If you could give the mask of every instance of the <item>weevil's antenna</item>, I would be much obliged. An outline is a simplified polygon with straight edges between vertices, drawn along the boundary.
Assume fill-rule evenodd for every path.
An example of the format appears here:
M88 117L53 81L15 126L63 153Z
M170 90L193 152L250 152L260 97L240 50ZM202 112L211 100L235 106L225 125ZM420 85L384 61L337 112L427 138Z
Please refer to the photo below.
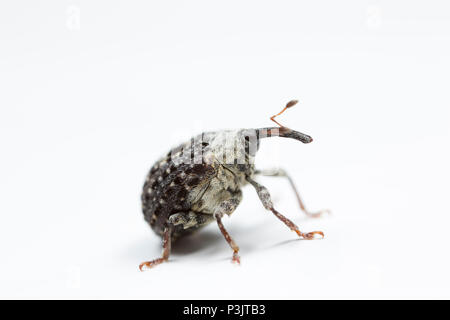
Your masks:
M292 100L288 102L282 111L275 115L270 118L273 121L278 125L281 127L285 127L279 123L275 120L275 116L276 117L280 115L287 109L292 107L298 103L298 100Z
M287 109L292 107L298 103L298 100L290 100L286 105L282 111L275 115L269 118L276 123L280 127L268 127L264 128L250 129L244 133L250 137L256 133L258 144L260 139L268 137L274 137L279 136L279 137L295 139L304 143L309 143L313 141L313 138L303 133L296 131L284 126L277 122L274 118L280 115Z

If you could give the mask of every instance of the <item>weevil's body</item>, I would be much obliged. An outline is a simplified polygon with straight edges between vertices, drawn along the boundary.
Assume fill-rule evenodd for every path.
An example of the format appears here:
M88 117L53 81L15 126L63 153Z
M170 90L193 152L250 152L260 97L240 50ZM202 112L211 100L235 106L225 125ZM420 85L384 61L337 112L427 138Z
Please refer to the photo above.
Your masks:
M146 178L141 198L143 211L145 219L156 233L163 237L163 256L158 259L142 263L140 268L153 266L168 260L171 242L181 236L192 232L212 222L216 221L222 233L234 252L233 257L234 262L240 262L238 254L239 249L223 226L221 219L224 215L231 215L242 200L241 187L249 183L255 188L261 201L266 209L272 211L274 215L300 236L311 240L315 234L324 235L319 231L304 233L300 232L296 225L274 209L269 193L266 188L252 179L255 174L287 177L295 192L301 208L307 215L318 216L323 212L310 213L306 210L290 177L282 170L267 172L254 170L254 157L259 147L260 139L267 137L277 136L295 139L305 143L311 142L312 138L306 135L282 126L269 128L253 129L246 129L203 133L180 146L171 150L167 155L154 164ZM294 105L297 101L290 101L280 114L286 109Z
M152 167L143 188L142 199L143 210L145 218L155 232L162 235L168 221L172 221L174 225L172 237L175 239L184 234L195 230L215 220L213 211L225 200L242 198L241 187L248 183L245 177L252 177L254 173L254 166L252 162L252 155L245 148L240 148L240 144L234 142L245 140L247 130L236 130L205 133L172 150ZM228 159L243 159L240 164L229 163Z

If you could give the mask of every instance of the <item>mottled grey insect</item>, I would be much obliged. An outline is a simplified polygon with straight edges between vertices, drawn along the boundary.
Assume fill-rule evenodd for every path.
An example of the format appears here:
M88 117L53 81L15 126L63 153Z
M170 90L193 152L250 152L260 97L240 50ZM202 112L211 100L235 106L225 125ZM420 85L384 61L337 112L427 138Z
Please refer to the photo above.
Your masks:
M142 208L145 219L156 233L163 237L163 252L161 258L142 263L140 269L149 268L168 260L171 246L171 242L212 222L216 221L221 232L233 251L232 261L240 264L239 248L224 227L221 220L224 215L231 215L242 200L241 187L249 183L254 187L265 209L269 210L299 236L308 239L313 239L316 234L324 236L321 231L302 233L295 224L277 211L273 206L268 190L253 179L255 175L278 176L287 178L295 193L301 209L309 216L317 217L327 210L314 213L307 211L292 180L284 170L255 170L254 159L262 138L278 136L293 139L309 144L313 139L309 136L280 125L274 118L298 102L294 100L289 102L281 112L270 118L281 127L275 127L209 132L203 133L169 152L167 155L154 164L146 178L142 194Z

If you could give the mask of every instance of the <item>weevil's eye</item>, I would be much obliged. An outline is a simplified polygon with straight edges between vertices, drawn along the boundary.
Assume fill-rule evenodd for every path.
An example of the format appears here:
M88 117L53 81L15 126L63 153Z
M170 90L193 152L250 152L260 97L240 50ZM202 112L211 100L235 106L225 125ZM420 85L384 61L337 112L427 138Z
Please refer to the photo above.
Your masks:
M259 138L258 138L256 130L250 129L248 129L243 133L245 146L245 152L246 154L251 156L255 156L259 148Z
M252 139L248 137L246 137L245 140L245 153L251 156L255 156L257 151L259 150L259 139Z
M237 166L238 170L242 172L246 172L248 168L248 165L244 164L237 164Z

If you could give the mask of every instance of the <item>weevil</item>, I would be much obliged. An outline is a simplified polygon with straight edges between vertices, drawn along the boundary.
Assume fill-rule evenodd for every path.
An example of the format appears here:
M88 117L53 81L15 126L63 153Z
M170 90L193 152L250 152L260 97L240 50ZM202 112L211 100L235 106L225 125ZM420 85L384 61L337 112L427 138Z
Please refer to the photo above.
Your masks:
M274 208L268 189L253 179L258 175L282 177L286 178L295 194L301 210L309 216L317 217L329 210L313 212L307 210L290 176L283 169L269 170L255 170L254 159L262 138L273 137L291 138L306 144L314 140L309 136L281 125L274 119L287 109L297 104L298 100L291 100L282 110L270 118L280 127L274 127L206 132L192 138L187 142L173 149L169 153L154 164L146 178L141 197L144 217L154 232L162 237L163 252L161 258L141 263L139 267L141 271L145 268L150 268L169 260L172 242L215 221L222 234L233 251L232 262L240 264L239 248L222 223L223 216L232 214L242 200L242 187L247 184L254 187L265 209L271 212L300 237L311 240L317 235L324 237L323 231L303 232L291 221Z

